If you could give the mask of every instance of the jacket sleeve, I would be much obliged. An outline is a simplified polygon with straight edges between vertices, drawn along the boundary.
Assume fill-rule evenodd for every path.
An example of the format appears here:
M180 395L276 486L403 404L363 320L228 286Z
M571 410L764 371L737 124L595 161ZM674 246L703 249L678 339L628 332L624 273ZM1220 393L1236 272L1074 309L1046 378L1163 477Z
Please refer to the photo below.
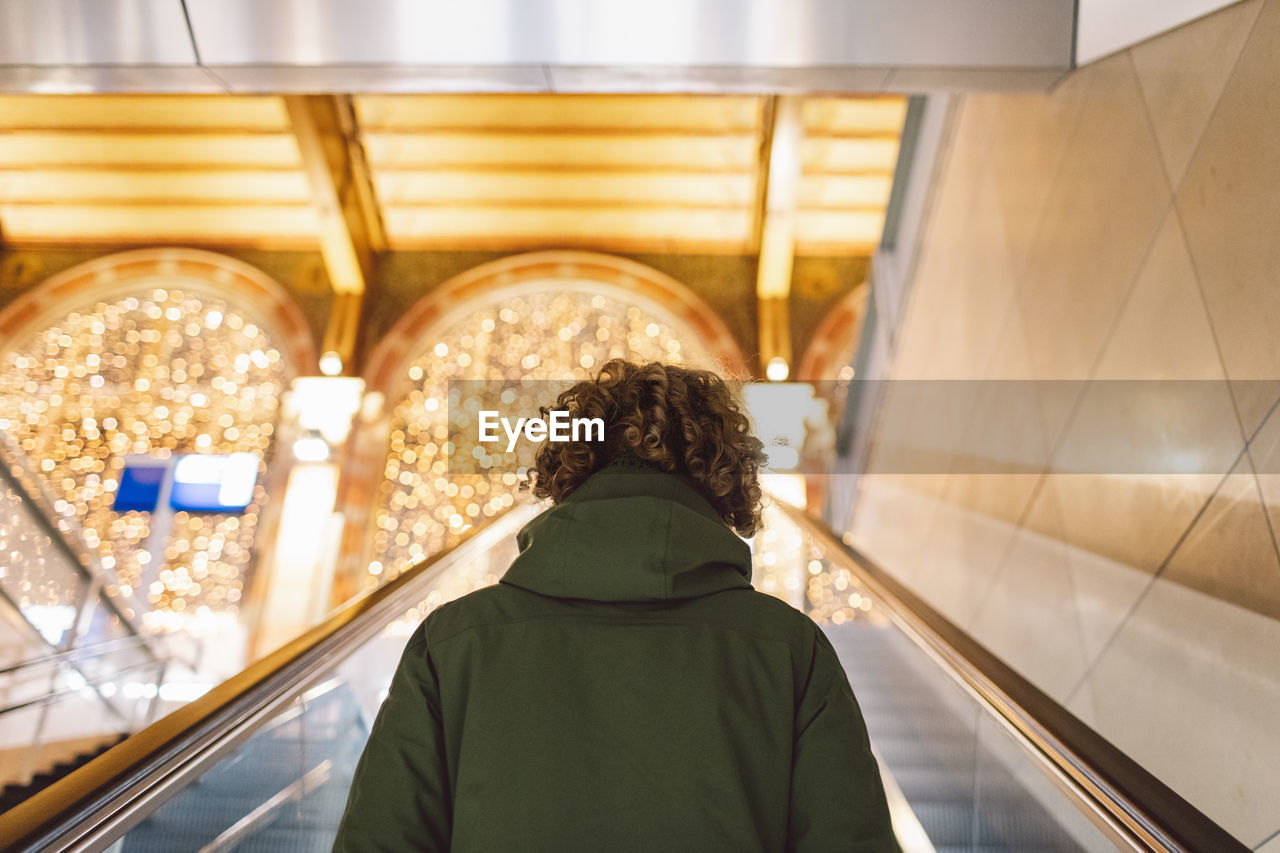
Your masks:
M405 851L444 853L450 846L452 806L445 757L438 684L428 658L424 624L420 626L407 644L389 688L388 695L378 713L356 769L333 849L335 853L387 853Z
M893 831L884 786L870 744L864 720L846 675L828 639L815 624L816 640L811 670L797 713L787 853L901 853Z

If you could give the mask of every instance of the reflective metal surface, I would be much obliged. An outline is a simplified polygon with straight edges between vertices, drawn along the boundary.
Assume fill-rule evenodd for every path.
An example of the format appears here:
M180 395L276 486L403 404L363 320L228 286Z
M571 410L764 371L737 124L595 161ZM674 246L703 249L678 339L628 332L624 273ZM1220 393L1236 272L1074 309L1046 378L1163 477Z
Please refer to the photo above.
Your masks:
M1047 88L1070 67L1074 0L768 0L658 0L642 4L617 0L479 0L459 4L434 0L132 0L8 0L0 6L0 91L470 92L491 91L660 92L782 92L913 91L926 88Z
M488 66L459 66L365 65L328 64L317 66L283 65L249 65L220 67L212 71L231 93L281 92L296 93L366 93L420 93L545 92L549 90L547 73L542 66L516 65Z
M195 65L29 65L0 65L0 92L22 94L150 93L225 93L227 86L205 68Z
M5 0L0 5L0 65L87 65L92 64L137 65L143 64L182 65L194 64L196 60L180 0Z
M819 67L831 65L1032 67L1068 64L1073 3L1062 0L900 0L892 4L869 0L652 0L644 4L622 0L473 0L467 3L420 0L322 0L308 4L248 0L186 0L203 63L213 66L252 64L316 65L353 63L486 65Z
M799 94L813 92L883 92L894 69L885 67L812 67L808 68L718 67L615 66L611 67L559 66L546 69L551 91L589 93L593 92L714 93L758 93Z

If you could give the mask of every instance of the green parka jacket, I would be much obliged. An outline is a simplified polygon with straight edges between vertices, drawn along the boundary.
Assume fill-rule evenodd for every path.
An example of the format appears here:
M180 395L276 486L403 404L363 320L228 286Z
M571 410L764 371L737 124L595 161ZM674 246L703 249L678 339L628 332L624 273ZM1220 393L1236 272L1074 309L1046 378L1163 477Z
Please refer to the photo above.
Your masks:
M769 851L897 851L881 780L858 705L835 652L815 623L790 605L750 587L750 548L722 520L688 477L616 461L592 475L567 499L531 520L517 535L520 553L499 583L440 606L419 626L406 647L355 774L334 851L452 851L458 853L521 851L650 851L699 853Z

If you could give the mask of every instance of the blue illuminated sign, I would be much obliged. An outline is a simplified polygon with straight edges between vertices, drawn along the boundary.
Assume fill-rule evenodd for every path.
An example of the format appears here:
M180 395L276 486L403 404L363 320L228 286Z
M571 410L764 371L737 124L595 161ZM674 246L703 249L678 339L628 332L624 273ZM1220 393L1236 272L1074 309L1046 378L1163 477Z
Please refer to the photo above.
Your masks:
M165 475L167 466L162 460L153 463L127 464L122 473L113 506L116 512L139 511L151 512L155 510Z
M175 467L170 503L173 509L197 512L227 512L244 510L251 502L258 471L258 457L252 453L243 452L228 455L192 454L179 457Z
M243 452L230 454L187 454L179 456L173 462L172 482L170 488L169 505L173 510L193 512L241 512L251 503L258 473L259 459L256 454ZM116 511L156 511L170 460L145 460L127 463L122 474L114 505Z

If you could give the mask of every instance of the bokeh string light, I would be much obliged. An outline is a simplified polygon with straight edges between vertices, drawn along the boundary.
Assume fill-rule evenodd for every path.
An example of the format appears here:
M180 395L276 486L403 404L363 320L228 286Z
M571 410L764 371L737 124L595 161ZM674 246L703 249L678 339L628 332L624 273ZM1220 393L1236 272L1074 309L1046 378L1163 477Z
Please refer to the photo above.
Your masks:
M235 612L252 571L259 515L266 496L262 481L271 462L279 396L288 385L290 370L267 331L226 299L160 286L70 312L54 324L11 342L4 353L0 384L0 423L46 481L59 503L73 510L105 566L114 570L125 590L146 598L152 609L143 622L153 628L178 628L190 617L210 612ZM150 556L145 546L152 527L150 512L115 512L113 505L127 453L165 457L173 454L253 452L260 457L259 478L251 503L242 514L176 512L160 566L152 567L155 580L140 590Z
M0 587L24 612L34 615L33 622L50 642L59 642L71 627L81 589L76 581L75 568L39 523L32 506L7 481L0 481ZM0 646L0 663L7 664L21 659L26 651L20 641Z
M390 443L375 521L374 554L366 584L371 587L387 581L414 562L452 544L475 522L492 517L523 499L517 492L518 472L511 464L496 465L489 475L451 473L448 456L450 380L484 380L511 388L519 397L507 404L516 412L534 412L543 399L535 399L536 383L524 390L516 380L561 380L586 378L611 357L693 363L705 357L696 347L681 343L672 327L640 308L602 294L558 290L498 300L474 310L444 332L425 342L424 351L406 367L408 391L393 409ZM806 535L775 508L770 508L753 544L753 586L811 612L817 621L842 622L865 616L870 601L856 598L844 571L828 565ZM407 631L437 605L497 581L505 564L496 566L489 555L449 572L427 599L396 624ZM497 453L493 458L510 463L512 457Z
M266 497L262 479L272 460L279 394L287 387L290 371L265 331L224 299L158 287L71 313L8 348L0 381L0 425L27 455L61 505L74 511L104 565L114 570L124 590L145 598L153 608L144 618L149 627L173 629L206 612L235 612L252 573L259 514ZM383 583L413 562L452 544L471 525L520 501L517 471L500 467L485 475L450 475L446 456L448 383L452 380L558 380L586 378L613 357L681 363L703 355L680 341L671 326L641 308L603 294L563 290L524 294L479 307L432 341L407 368L408 391L395 407L367 584ZM176 512L161 564L148 574L150 513L112 509L126 454L226 453L255 452L262 460L252 502L243 514ZM793 531L776 515L757 539L755 586L788 601L803 597L816 618L844 621L865 610L845 579L814 555L804 561ZM455 583L446 599L496 581L494 566ZM24 567L24 579L34 594L44 587L38 564ZM533 412L542 400L530 396L514 400L515 409ZM147 574L155 578L145 589L137 588Z
M873 608L872 599L861 589L852 573L842 566L832 564L825 555L824 550L809 533L794 522L775 504L769 503L764 514L764 529L756 535L753 545L753 586L789 602L809 615L815 622L841 624L869 617Z
M517 500L518 468L497 464L486 474L451 474L447 452L449 382L455 380L530 381L509 404L513 411L534 415L551 383L540 386L536 380L586 379L608 360L615 357L683 363L703 357L698 350L679 340L671 325L641 308L603 294L568 289L547 290L500 298L479 307L425 344L424 351L405 368L408 391L393 409L389 449L375 517L374 548L366 586L385 582L416 561L453 543L472 524L514 505Z

